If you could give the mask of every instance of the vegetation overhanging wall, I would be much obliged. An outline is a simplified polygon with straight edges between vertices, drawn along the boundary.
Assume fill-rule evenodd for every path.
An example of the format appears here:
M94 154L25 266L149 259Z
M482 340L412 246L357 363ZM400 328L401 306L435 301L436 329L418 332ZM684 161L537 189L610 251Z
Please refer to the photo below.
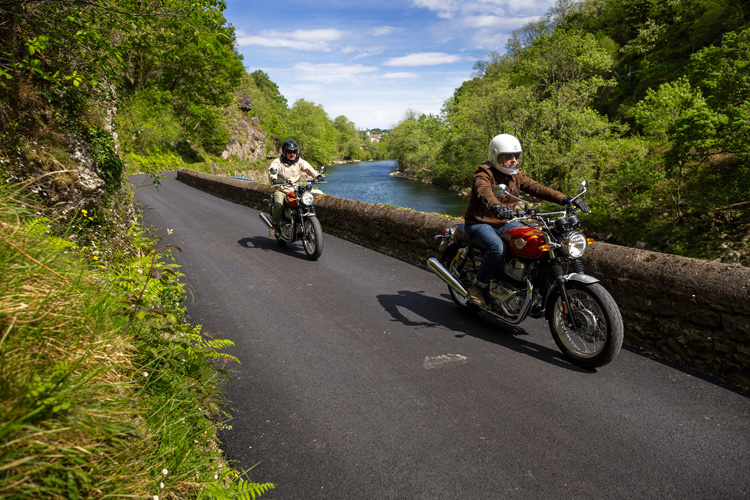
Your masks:
M625 342L658 357L692 367L700 371L724 378L745 389L750 389L750 268L688 258L597 242L591 246L584 259L587 273L597 277L612 294L621 309L625 325ZM316 205L319 218L325 231L425 268L426 260L436 254L434 236L458 221L447 217L329 196L324 196ZM179 169L177 177L181 182L230 201L260 210L266 210L264 200L270 197L272 186L236 179Z

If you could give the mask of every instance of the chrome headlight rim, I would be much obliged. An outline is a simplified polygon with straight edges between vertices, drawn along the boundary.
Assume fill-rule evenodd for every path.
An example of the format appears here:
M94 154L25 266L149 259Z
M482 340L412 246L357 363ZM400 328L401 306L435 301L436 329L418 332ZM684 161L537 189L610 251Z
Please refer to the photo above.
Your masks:
M301 198L301 201L304 206L312 206L314 199L314 195L310 192L308 191L303 194Z
M588 243L584 234L578 231L574 231L566 235L563 241L563 247L566 253L569 257L577 259L582 257L586 251Z

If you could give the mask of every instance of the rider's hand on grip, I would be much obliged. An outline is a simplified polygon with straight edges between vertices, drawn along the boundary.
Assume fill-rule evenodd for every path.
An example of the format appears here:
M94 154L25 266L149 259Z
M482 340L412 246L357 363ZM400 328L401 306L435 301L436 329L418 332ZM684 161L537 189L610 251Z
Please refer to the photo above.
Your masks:
M582 211L585 212L590 212L590 211L586 203L583 199L579 198L580 199L573 200L572 204L577 208Z
M273 179L272 182L273 185L281 185L286 183L285 181L278 179Z
M496 204L492 206L492 210L499 219L509 219L513 217L513 210L509 207L500 204Z
M586 212L590 212L589 208L584 200L580 198L576 199L566 195L563 200L563 205L571 205L581 211Z

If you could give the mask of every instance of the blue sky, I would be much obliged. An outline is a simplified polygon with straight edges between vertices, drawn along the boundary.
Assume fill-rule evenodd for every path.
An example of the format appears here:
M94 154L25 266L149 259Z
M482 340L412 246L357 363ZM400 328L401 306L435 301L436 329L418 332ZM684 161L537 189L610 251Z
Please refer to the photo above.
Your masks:
M399 123L410 109L424 113L439 114L443 104L462 83L472 77L474 62L486 59L491 51L504 52L507 39L512 31L541 16L554 4L554 0L384 0L375 2L342 0L268 0L262 1L228 0L224 16L235 29L240 52L248 73L259 69L267 73L291 106L299 98L321 105L331 119L343 114L359 128L391 128Z

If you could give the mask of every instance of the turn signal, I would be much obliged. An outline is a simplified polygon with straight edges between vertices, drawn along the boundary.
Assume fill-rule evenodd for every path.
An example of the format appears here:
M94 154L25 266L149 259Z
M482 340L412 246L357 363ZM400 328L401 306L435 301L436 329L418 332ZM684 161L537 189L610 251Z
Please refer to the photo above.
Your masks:
M548 252L550 250L550 246L546 244L544 245L539 246L539 249L543 252Z
M587 244L589 245L593 244L595 240L592 238L588 238L587 240Z

